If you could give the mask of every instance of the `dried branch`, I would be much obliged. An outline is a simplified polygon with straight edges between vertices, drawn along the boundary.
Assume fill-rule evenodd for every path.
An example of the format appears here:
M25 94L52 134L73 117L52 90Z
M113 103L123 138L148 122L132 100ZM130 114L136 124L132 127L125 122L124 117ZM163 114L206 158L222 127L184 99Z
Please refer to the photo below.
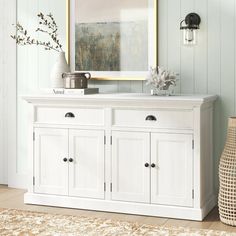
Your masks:
M57 35L58 27L51 12L46 16L41 12L37 15L39 19L39 24L41 27L36 28L36 32L39 32L47 34L49 36L49 40L45 42L45 41L38 40L33 38L29 35L27 30L19 23L18 22L15 26L16 30L16 35L11 35L11 37L15 40L17 44L22 46L27 45L34 45L43 46L45 50L54 50L58 52L63 51L62 46L58 38L58 33Z
M49 36L55 44L57 49L60 49L62 52L62 46L59 41L57 31L58 31L58 27L56 23L52 14L50 12L49 14L45 16L43 13L40 13L37 15L39 19L39 25L48 27L46 28L48 29L38 28L37 28L36 32L40 32L48 34Z

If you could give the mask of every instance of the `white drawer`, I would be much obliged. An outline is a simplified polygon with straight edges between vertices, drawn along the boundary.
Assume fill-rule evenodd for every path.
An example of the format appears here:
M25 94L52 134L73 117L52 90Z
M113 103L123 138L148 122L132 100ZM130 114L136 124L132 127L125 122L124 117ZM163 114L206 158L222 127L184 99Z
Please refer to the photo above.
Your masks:
M43 123L56 124L67 124L88 125L95 125L99 126L104 125L104 110L102 109L88 108L65 108L43 107L38 107L36 110L36 118L35 122Z
M139 110L117 109L113 109L113 126L128 127L147 127L160 128L183 129L193 129L193 110Z

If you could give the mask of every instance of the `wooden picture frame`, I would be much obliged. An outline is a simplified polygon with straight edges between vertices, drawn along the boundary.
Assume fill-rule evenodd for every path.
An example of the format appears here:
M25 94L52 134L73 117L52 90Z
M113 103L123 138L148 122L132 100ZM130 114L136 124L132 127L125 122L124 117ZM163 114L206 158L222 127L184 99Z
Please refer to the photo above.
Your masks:
M101 11L107 13L111 10L111 13L106 15L98 14L90 18L90 12L87 17L82 10L88 10L89 1L87 0L67 0L67 59L70 65L72 71L89 71L92 75L92 79L99 80L145 80L146 75L149 68L157 65L157 0L139 0L140 4L147 5L147 8L134 8L130 9L130 5L127 9L121 11L112 8L104 9L104 5L101 4ZM120 21L113 16L112 11L116 12L120 12ZM112 2L107 0L95 0L103 2ZM81 5L81 14L79 15L79 4ZM92 45L96 45L96 49L92 51ZM136 2L135 0L130 0L130 4ZM137 21L133 20L136 15ZM81 4L83 1L87 4ZM91 11L96 10L91 8ZM142 32L147 32L146 34Z

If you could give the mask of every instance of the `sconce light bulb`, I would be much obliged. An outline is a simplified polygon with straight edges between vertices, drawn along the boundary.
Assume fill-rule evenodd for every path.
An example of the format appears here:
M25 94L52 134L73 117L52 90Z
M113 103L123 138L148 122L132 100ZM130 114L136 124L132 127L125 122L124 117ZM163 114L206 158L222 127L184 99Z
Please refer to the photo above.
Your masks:
M194 39L194 35L193 30L186 30L185 39L186 40L189 42L192 42Z
M196 43L196 30L194 29L185 29L183 32L183 41L184 45L195 45Z

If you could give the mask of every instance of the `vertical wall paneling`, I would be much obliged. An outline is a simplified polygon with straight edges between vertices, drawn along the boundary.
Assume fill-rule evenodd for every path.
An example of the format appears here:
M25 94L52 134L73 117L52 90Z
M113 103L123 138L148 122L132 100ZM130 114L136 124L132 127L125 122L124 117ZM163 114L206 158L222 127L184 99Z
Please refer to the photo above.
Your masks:
M208 86L207 86L209 94L216 94L220 95L221 91L220 86L221 82L221 9L221 0L208 0L208 38L207 36L208 42L207 44L208 48L208 74L207 78ZM219 157L222 149L223 143L221 140L222 135L221 116L221 99L218 99L215 105L214 110L214 124L213 131L214 141L213 139L214 146L214 150L213 155L214 159L215 171L215 177L218 173L218 167ZM218 178L216 178L216 182L218 182Z
M111 93L118 92L118 81L93 81L93 85L94 87L98 87L100 92L105 93Z
M2 54L5 56L6 63L5 64L5 68L7 71L7 76L2 76L6 78L6 82L4 87L6 88L5 105L5 114L4 116L6 120L5 125L5 144L6 154L5 156L7 159L4 166L8 170L7 183L11 186L21 187L25 186L25 182L22 186L21 176L17 174L17 121L17 79L16 81L17 73L17 51L15 42L8 36L15 33L15 28L11 25L16 23L17 13L17 0L4 0L6 8L1 12L6 13L5 17L8 23L6 28L4 50L6 51ZM8 168L6 167L8 163Z
M195 2L194 11L201 16L201 19L200 30L198 30L198 36L200 35L197 40L198 40L197 45L194 49L194 83L195 93L204 94L206 94L208 89L208 85L207 81L208 71L207 67L208 65L208 30L207 26L208 22L208 0L195 0Z
M168 40L167 42L168 36L168 1L170 0L158 0L158 64L163 67L166 68L167 68L168 64Z
M17 46L17 112L17 152L16 169L9 178L9 185L12 187L25 187L25 183L27 174L28 166L28 149L26 145L28 138L28 104L22 100L21 96L28 93L32 90L38 87L38 73L37 46ZM17 21L21 23L32 37L38 37L34 30L37 25L36 13L37 11L38 3L28 0L17 0Z
M3 132L0 132L0 183L3 183L4 181L4 167L3 162L4 164L3 144L4 137L3 136ZM3 117L3 104L4 106L3 99L3 78L1 78L0 83L0 116ZM0 24L0 42L3 42L4 38L4 30L5 24L3 23L4 24ZM4 58L1 56L0 59L0 71L4 70L3 69L4 62ZM0 1L0 9L4 9L4 4L6 4L2 1ZM3 130L3 121L1 118L0 123L0 130ZM1 13L0 18L0 22L5 22L5 20L3 18L4 14L2 15ZM3 55L3 51L4 49L2 45L0 47L0 55L2 55Z
M131 90L131 85L132 81L118 81L118 92L128 92L128 94Z
M182 37L180 30L180 26L179 24L182 18L181 17L181 0L169 0L167 2L168 6L168 10L167 31L168 29L166 44L167 42L168 47L167 54L167 63L168 61L167 67L172 71L179 73L181 72L180 61L180 46L182 42ZM176 93L180 93L180 80L177 85L176 92Z
M5 170L4 172L9 175L5 175L5 183L9 183L9 176L11 176L12 168L12 161L16 164L16 147L17 143L16 130L16 111L17 107L16 100L17 93L16 92L16 83L17 85L16 78L16 65L17 61L16 56L16 45L14 41L9 36L15 32L15 28L11 25L16 23L16 18L17 0L10 0L12 1L5 0L5 10L3 11L5 14L5 20L6 18L8 23L6 26L4 46L5 64L4 63L5 73L5 77L3 72L3 77L5 82L4 86L5 90L4 112L4 116L5 121L4 126L4 133L5 137L4 138L5 159L4 166ZM16 165L13 166L16 167Z
M207 53L208 59L207 63L208 65L208 70L207 83L208 93L213 94L220 94L221 78L221 12L220 8L221 4L221 0L208 0L208 21L207 19L208 24L207 49L208 55ZM201 36L201 34L199 34L199 39Z
M188 47L181 44L181 56L180 60L181 66L181 93L194 93L194 84L195 86L194 79L194 47ZM184 19L188 13L190 13L194 11L194 0L181 0L181 19Z
M28 114L29 108L25 101L21 100L21 95L40 88L50 87L50 71L57 58L57 54L50 51L45 51L43 47L29 46L23 46L25 47L17 46L17 68L18 74L17 85L17 104L18 109L17 118L17 139L18 143L17 148L16 173L20 176L18 184L16 179L9 184L12 186L20 186L25 185L25 180L28 167L27 165L28 161L27 139L28 137L27 129L28 131ZM47 14L51 12L54 16L59 27L60 39L65 48L66 42L66 1L62 0L58 1L54 0L48 1L43 0L41 1L18 0L17 15L17 20L26 28L32 37L37 38L40 40L44 40L48 39L46 35L35 32L38 26L38 21L37 14L40 12Z
M16 93L15 88L16 66L16 49L14 41L10 37L13 31L12 25L16 20L16 0L1 0L0 5L1 12L0 19L0 69L1 73L0 86L0 146L0 184L7 184L8 178L7 179L8 171L8 160L12 159L15 155L14 151L15 151L16 140L15 133L16 128L15 125L15 107L16 109L15 100ZM9 141L11 139L11 146L10 148Z
M2 183L4 178L3 171L4 168L3 163L4 159L3 158L3 152L2 154L3 148L3 138L1 134L0 138L0 183ZM1 43L3 41L3 37L4 33L3 30L4 24L1 24L0 27L0 39ZM3 108L2 110L3 103L2 105L3 97L4 96L0 96L0 97L0 114L2 118L2 114ZM2 72L3 64L3 57L0 57L0 69ZM2 80L0 80L0 95L2 94L1 87L2 89ZM0 46L0 55L3 55L3 47ZM1 1L0 4L0 9L3 9L3 1ZM1 121L0 126L1 131L3 128L2 123L2 119ZM3 22L2 15L0 15L0 22ZM2 134L3 132L0 133Z
M141 81L131 81L131 85L130 90L131 93L135 92L138 93L142 93L143 89L143 82Z
M216 94L220 95L214 110L214 149L215 171L215 181L217 184L218 162L224 143L227 127L227 118L235 113L236 109L235 82L236 78L235 71L236 62L235 58L236 48L236 16L235 18L236 7L235 0L158 0L158 65L180 73L180 83L175 92L189 93L203 93ZM18 138L18 157L19 169L22 173L26 164L26 158L27 142L25 138L26 134L24 131L27 126L27 107L19 98L20 94L27 92L33 88L41 88L46 87L50 84L49 77L51 68L56 58L56 54L39 49L27 48L18 48L18 129L19 133ZM55 16L61 30L60 35L64 43L65 37L65 0L52 0L48 1L44 0L37 1L25 0L18 0L18 20L28 26L33 26L37 11L52 12ZM179 28L180 20L184 18L189 12L197 12L202 19L201 28L198 32L198 44L194 47L187 47L182 44L182 36ZM90 86L99 88L101 92L150 92L150 86L146 86L144 81L91 81ZM0 114L2 111L0 102Z
M221 114L223 131L227 129L227 118L234 114L235 92L235 0L229 0L226 2L223 0L221 0ZM221 136L222 138L221 142L223 143L225 138L225 131Z

